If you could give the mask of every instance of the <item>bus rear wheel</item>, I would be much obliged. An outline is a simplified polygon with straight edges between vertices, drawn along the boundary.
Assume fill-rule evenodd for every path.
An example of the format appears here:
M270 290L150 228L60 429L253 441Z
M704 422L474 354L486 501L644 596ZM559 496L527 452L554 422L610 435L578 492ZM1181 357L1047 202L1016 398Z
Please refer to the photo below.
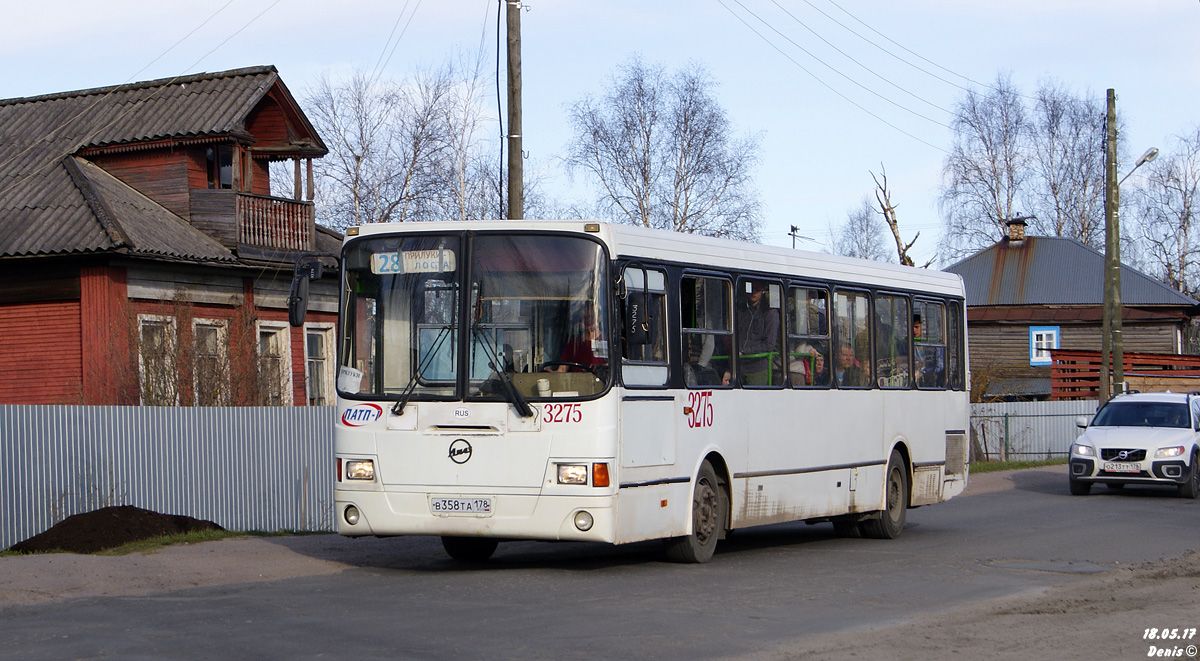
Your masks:
M905 525L909 494L908 487L908 476L905 463L899 451L893 450L888 463L885 484L885 508L878 517L863 521L860 525L864 536L877 539L894 539L900 535Z
M441 541L445 550L450 557L461 562L471 562L475 563L487 561L494 553L498 545L498 540L489 538L477 537L462 537L442 536Z
M674 562L687 563L704 563L711 559L718 540L722 535L726 519L725 506L726 500L720 492L721 487L712 467L706 460L702 465L696 479L693 493L692 516L692 534L666 540L665 553L667 559Z

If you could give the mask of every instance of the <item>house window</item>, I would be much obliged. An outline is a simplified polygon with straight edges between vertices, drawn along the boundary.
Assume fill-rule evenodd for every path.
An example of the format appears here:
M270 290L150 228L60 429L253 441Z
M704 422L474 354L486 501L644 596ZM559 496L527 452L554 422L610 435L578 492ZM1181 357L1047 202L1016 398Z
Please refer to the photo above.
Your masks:
M290 384L290 336L286 323L262 322L258 326L258 352L259 364L257 384L258 388L257 399L259 404L270 406L290 406L292 402L292 394Z
M1042 327L1030 327L1029 343L1030 349L1030 365L1050 365L1052 361L1050 351L1059 348L1059 327L1040 326Z
M195 406L229 406L230 382L228 354L227 325L223 320L199 319L193 322L193 383Z
M305 346L306 358L305 369L307 401L309 406L325 406L333 404L334 358L331 354L332 346L332 325L322 324L310 324L305 326Z
M141 404L145 406L175 406L178 402L178 383L176 333L174 319L166 316L150 315L138 315L139 394Z
M218 145L206 149L206 155L208 178L208 189L229 189L233 187L233 145Z

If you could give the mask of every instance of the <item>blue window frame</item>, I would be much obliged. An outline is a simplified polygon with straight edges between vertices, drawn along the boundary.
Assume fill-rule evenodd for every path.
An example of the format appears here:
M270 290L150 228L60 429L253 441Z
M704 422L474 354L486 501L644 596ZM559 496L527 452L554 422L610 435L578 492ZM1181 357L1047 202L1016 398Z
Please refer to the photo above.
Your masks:
M1059 348L1060 326L1032 326L1029 330L1029 359L1030 365L1037 366L1051 365L1052 361L1050 354L1050 350Z

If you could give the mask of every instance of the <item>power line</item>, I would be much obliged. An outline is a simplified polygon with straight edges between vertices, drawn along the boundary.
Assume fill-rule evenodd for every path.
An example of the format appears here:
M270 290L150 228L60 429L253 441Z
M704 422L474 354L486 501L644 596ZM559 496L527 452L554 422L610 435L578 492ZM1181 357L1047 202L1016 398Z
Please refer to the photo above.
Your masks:
M772 3L796 22L826 44L858 66L882 81L917 100L945 113L952 114L952 112L904 88L865 65L822 36L816 31L784 7L776 0L771 0Z
M824 66L854 85L896 107L944 128L951 129L949 125L913 110L886 97L860 83L823 60L784 34L768 22L749 9L739 0L732 0L745 11L785 40ZM724 5L723 0L717 0Z
M722 0L716 1L757 36L778 52L784 57L819 83L844 100L887 126L908 137L940 152L948 153L945 149L920 138L888 121L834 88L801 64L772 42L735 12Z

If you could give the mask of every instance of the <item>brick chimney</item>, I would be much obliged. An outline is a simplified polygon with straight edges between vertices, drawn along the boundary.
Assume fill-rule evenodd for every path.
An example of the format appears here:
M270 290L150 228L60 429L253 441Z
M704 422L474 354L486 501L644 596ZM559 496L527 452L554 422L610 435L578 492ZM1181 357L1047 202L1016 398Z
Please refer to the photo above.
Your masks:
M1007 221L1008 233L1007 238L1010 243L1022 243L1026 237L1025 228L1026 230L1026 218L1022 217L1018 217Z

